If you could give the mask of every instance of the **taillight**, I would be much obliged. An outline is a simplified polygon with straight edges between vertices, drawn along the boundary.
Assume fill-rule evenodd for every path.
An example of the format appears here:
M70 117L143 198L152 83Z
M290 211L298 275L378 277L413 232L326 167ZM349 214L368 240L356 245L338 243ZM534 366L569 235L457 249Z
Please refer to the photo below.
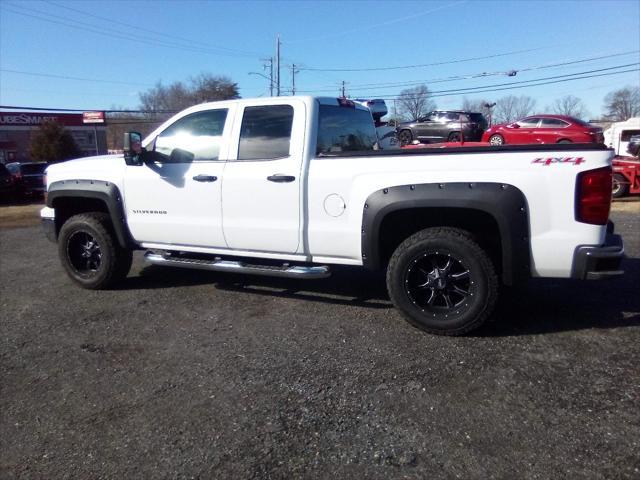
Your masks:
M599 225L605 225L608 220L612 196L612 171L611 167L605 167L599 169L581 172L577 175L576 192L576 205L575 216L577 221L590 224Z

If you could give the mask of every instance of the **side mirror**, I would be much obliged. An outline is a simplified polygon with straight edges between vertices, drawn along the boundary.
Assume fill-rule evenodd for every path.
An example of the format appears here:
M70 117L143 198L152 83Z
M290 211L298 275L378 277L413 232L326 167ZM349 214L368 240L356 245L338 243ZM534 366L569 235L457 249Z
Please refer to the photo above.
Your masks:
M515 128L516 129L520 128L520 125L516 123L511 123L513 124L507 125L511 128Z
M138 132L126 132L124 135L124 157L127 165L136 166L142 165L142 154L144 150L142 146L142 135Z
M169 157L169 163L192 163L195 157L194 153L178 148L174 148Z

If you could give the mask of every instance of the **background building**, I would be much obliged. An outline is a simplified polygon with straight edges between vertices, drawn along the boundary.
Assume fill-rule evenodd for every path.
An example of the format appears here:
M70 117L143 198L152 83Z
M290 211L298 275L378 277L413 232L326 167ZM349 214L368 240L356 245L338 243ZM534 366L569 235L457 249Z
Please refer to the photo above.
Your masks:
M84 123L88 121L96 121L94 116L89 116L78 113L7 111L2 110L0 114L0 163L8 163L17 161L24 162L30 162L29 149L32 135L36 133L41 123L48 121L55 121L63 125L72 135L83 156L88 156L107 153L106 130L106 123ZM104 114L102 114L102 122L104 122ZM93 120L86 120L93 117Z

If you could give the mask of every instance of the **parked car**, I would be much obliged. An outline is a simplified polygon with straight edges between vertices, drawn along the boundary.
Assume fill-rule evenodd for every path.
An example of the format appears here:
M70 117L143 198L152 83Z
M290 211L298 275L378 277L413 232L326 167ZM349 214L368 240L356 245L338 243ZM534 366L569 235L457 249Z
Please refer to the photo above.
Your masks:
M462 139L470 141L479 141L488 124L484 116L480 113L456 110L457 111L434 111L424 116L420 117L415 122L405 122L397 125L398 137L402 145L407 145L416 140L423 143L458 142Z
M15 196L16 189L14 180L11 174L7 168L4 164L0 163L0 200L8 200Z
M640 135L634 135L630 137L629 142L627 148L627 152L632 156L639 157L640 159Z
M14 162L6 165L14 180L17 194L23 196L43 196L46 189L45 182L45 171L48 165L46 162L30 162L24 163L18 162Z
M482 141L492 145L515 144L558 143L604 143L604 138L602 128L594 126L588 123L573 117L562 115L547 115L541 114L527 117L512 123L495 125L486 130L482 137Z

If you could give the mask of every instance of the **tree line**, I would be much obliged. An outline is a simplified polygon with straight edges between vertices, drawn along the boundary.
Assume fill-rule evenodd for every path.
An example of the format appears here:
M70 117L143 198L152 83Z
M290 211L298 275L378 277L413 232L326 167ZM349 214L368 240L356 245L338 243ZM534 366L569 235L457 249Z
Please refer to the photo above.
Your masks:
M494 100L484 99L472 100L463 98L459 109L463 110L482 113L494 123L510 123L519 119L538 112L537 102L535 98L524 95L507 95ZM640 87L633 87L629 86L608 93L604 99L603 109L604 113L603 120L612 121L623 121L636 116L640 116ZM401 91L396 101L397 121L406 120L413 121L438 108L426 84ZM588 121L589 113L583 101L574 95L567 95L557 99L550 105L545 106L541 111L548 113L571 116Z

